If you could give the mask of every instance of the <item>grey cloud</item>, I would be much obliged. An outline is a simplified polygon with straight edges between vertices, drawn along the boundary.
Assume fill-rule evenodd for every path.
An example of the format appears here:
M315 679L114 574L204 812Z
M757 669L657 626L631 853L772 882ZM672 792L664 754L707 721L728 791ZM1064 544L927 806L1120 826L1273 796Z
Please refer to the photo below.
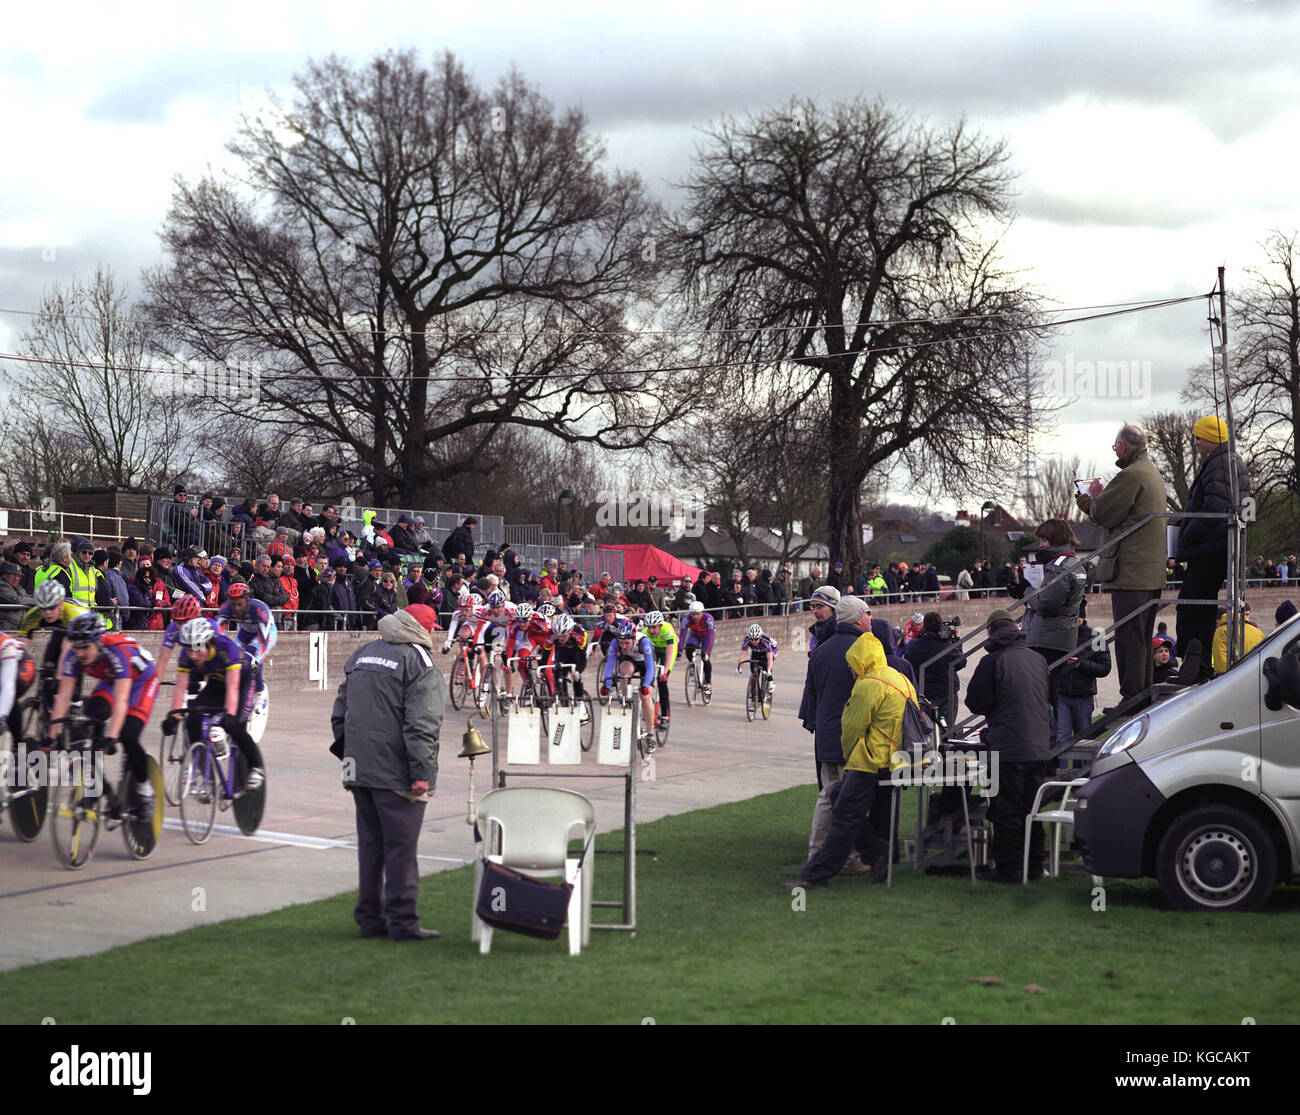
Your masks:
M231 54L222 52L163 59L122 81L100 90L85 110L85 119L120 124L162 123L172 101L185 96L201 96L234 102L242 87L259 94L265 86L284 83L303 63L304 57L296 52L254 52Z

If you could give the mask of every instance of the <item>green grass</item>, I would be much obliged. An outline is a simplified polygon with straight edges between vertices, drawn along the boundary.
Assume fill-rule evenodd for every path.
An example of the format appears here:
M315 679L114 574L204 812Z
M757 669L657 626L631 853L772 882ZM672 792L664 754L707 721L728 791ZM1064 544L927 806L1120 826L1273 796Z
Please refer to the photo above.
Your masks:
M399 945L355 938L351 894L120 947L93 957L57 961L0 975L0 1023L30 1023L48 1015L62 1023L340 1023L581 1023L920 1023L1172 1023L1300 1022L1300 954L1294 945L1300 914L1300 890L1287 887L1259 914L1222 917L1167 910L1154 883L1109 883L1106 912L1092 911L1090 879L1082 874L1019 888L920 875L904 864L891 891L854 877L809 892L802 913L776 884L798 871L815 793L810 786L666 819L639 828L639 845L659 854L638 856L640 933L594 932L590 949L571 959L564 939L549 944L498 931L490 956L480 956L469 940L470 872L466 869L424 878L421 889L423 921L444 931L443 941ZM596 897L613 897L620 857L599 855ZM597 846L617 847L617 837L608 833ZM991 987L970 982L983 977L1003 981Z

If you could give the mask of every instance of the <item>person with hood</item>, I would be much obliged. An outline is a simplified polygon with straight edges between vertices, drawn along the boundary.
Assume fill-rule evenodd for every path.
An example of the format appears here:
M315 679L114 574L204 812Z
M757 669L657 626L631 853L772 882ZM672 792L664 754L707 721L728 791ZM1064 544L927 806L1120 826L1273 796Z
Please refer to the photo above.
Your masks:
M1240 607L1240 618L1237 625L1239 652L1235 657L1237 661L1263 639L1263 632L1252 620L1249 606L1243 601ZM1213 636L1212 665L1215 676L1225 673L1228 668L1227 641L1228 637L1227 630L1228 612L1226 608L1219 617Z
M1027 590L1024 629L1026 645L1043 655L1049 666L1048 683L1049 705L1055 714L1057 706L1057 682L1060 667L1052 667L1075 650L1078 622L1086 588L1086 573L1075 551L1077 540L1070 525L1064 519L1052 518L1042 522L1034 532L1040 543L1035 557L1043 572L1040 588Z
M1046 778L1051 739L1051 725L1048 710L1048 670L1045 658L1029 647L1012 614L999 608L989 615L985 656L979 661L969 682L965 705L973 712L987 718L982 737L998 763L998 792L990 798L987 815L993 826L992 848L994 867L983 876L997 882L1020 883L1024 849L1025 823L1038 788ZM1029 850L1029 879L1040 878L1043 870L1043 832L1041 824L1032 827Z
M855 680L841 717L840 742L844 765L843 775L831 793L831 825L820 850L810 857L792 886L823 886L844 867L851 851L856 850L877 884L885 882L887 876L890 790L889 781L893 752L901 745L904 715L908 703L916 704L916 693L911 681L886 664L883 645L866 629L853 642L844 656ZM864 600L843 597L837 609L837 621L845 621L856 608L859 628L864 625ZM836 636L819 650L819 655L835 651Z
M912 667L918 679L919 692L938 708L943 724L950 728L956 723L957 701L959 690L958 672L967 665L967 659L959 644L943 632L940 614L934 610L924 614L921 632L906 644L902 655ZM930 663L922 674L922 667L926 662Z
M845 590L844 579L844 566L842 561L837 561L833 563L831 571L828 576L826 583L835 588L843 594Z
M1193 430L1196 451L1203 460L1189 490L1184 512L1227 512L1231 507L1231 473L1235 473L1240 500L1249 496L1250 484L1246 468L1240 456L1229 453L1228 428L1224 421L1214 416L1204 416L1195 423ZM1229 521L1223 520L1187 518L1179 526L1174 556L1185 568L1179 593L1179 600L1215 600L1227 577ZM1177 628L1176 652L1179 658L1186 657L1192 640L1198 641L1202 650L1200 680L1208 680L1215 672L1205 652L1215 637L1216 605L1193 605L1180 603L1176 612Z
M1297 614L1297 606L1290 600L1284 600L1275 611L1275 625L1280 626L1288 620Z
M403 554L415 553L418 549L410 524L410 518L403 512L398 517L397 521L390 533L392 540L392 548L396 553Z
M501 560L505 568L505 579L510 587L510 601L517 601L523 598L523 571L521 561L518 554L511 547L506 547L501 553Z
M335 741L331 751L343 761L344 787L353 794L358 840L359 892L354 914L360 937L407 941L437 939L437 931L420 927L418 912L418 843L427 804L436 786L440 732L446 700L446 685L435 661L431 633L437 617L430 608L416 605L380 619L379 639L355 650L347 661L330 719Z
M869 614L855 597L842 598L830 585L815 590L812 600L817 615L825 617L813 625L817 632L815 649L810 652L799 716L805 730L814 734L814 758L819 793L815 804L810 833L808 855L810 859L820 851L830 829L832 814L832 792L843 776L845 760L841 744L841 718L855 682L845 655L863 632L869 628ZM839 873L850 875L865 874L867 870L856 851L851 851ZM842 600L846 601L842 619L837 608Z

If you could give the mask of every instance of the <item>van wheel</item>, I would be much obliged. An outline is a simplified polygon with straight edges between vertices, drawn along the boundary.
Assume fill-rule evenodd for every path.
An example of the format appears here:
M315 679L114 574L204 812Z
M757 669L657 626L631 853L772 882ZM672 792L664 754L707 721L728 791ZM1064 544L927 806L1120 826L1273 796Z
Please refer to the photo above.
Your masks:
M1271 895L1277 880L1277 854L1267 830L1247 812L1228 805L1205 805L1192 810L1177 819L1164 834L1157 853L1157 877L1166 899L1177 909L1246 912L1260 908Z

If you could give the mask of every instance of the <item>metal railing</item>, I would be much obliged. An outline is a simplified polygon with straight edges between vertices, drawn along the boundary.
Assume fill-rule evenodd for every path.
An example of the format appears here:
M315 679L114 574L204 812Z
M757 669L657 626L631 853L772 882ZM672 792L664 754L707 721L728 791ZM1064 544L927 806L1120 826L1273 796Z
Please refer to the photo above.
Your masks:
M143 531L147 524L147 520L126 517L98 515L85 512L45 511L29 508L0 507L0 534L47 535L53 538L80 535L92 538L125 538Z

